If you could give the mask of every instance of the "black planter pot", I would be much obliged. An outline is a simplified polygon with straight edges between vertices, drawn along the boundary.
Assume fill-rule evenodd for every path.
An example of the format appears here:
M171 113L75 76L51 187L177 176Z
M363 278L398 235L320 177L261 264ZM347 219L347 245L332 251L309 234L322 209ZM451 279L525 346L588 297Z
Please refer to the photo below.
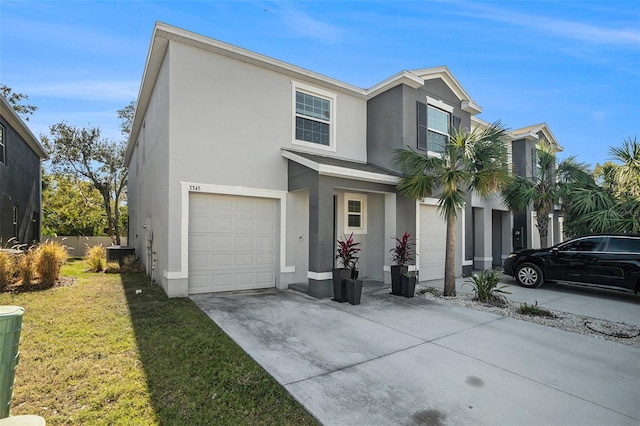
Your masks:
M338 302L342 303L347 301L347 290L346 281L350 278L351 270L346 268L337 268L332 270L333 276L333 296L332 300Z
M411 298L414 297L415 292L416 278L417 277L413 276L408 277L404 275L402 277L402 295L407 298Z
M391 279L392 283L391 290L391 294L394 295L400 296L403 294L402 289L402 283L401 279L403 275L408 271L408 266L400 265L391 265Z
M359 305L361 300L362 286L363 285L362 281L354 280L347 280L346 284L347 286L347 296L348 302L352 305Z

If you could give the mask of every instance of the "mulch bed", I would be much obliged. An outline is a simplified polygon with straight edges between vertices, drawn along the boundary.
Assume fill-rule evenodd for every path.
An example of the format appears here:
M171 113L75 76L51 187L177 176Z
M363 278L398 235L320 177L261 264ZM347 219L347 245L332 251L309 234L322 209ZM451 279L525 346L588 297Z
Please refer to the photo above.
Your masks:
M66 287L70 286L75 285L77 281L77 277L60 276L56 282L52 284L50 283L42 283L37 280L35 280L31 283L27 285L23 285L21 281L14 283L8 285L0 289L0 293L7 293L28 292L45 290L50 289L56 287Z

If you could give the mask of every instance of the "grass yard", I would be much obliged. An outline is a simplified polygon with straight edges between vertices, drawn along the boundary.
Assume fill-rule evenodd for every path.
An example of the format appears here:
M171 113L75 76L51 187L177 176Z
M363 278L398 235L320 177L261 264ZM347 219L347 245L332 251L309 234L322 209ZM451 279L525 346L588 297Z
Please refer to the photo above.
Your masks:
M90 424L162 425L316 424L315 420L274 380L188 299L168 299L162 290L142 274L119 274L85 273L83 262L75 261L63 268L63 275L77 277L76 284L39 291L0 294L0 304L21 306L25 309L20 347L20 360L17 368L11 414L36 414L45 418L48 425Z

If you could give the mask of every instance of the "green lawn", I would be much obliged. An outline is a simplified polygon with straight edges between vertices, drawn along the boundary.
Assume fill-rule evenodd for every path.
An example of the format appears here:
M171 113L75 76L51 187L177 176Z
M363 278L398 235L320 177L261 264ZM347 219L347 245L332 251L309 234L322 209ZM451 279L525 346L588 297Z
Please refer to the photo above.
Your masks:
M174 424L184 425L243 424L316 424L315 420L275 381L188 299L168 299L162 290L141 274L94 274L83 272L83 263L76 261L63 268L63 275L78 277L74 285L32 292L0 294L0 304L21 306L25 309L20 347L21 356L16 373L11 415L36 414L45 418L48 425L89 424L127 425Z

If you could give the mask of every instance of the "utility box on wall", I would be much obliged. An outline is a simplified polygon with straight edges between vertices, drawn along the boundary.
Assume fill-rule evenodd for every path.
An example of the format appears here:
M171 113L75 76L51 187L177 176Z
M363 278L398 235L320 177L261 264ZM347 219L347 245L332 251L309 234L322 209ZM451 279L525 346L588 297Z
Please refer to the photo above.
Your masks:
M518 228L513 228L513 249L516 250L520 250L524 248L523 228L521 227L516 227Z

